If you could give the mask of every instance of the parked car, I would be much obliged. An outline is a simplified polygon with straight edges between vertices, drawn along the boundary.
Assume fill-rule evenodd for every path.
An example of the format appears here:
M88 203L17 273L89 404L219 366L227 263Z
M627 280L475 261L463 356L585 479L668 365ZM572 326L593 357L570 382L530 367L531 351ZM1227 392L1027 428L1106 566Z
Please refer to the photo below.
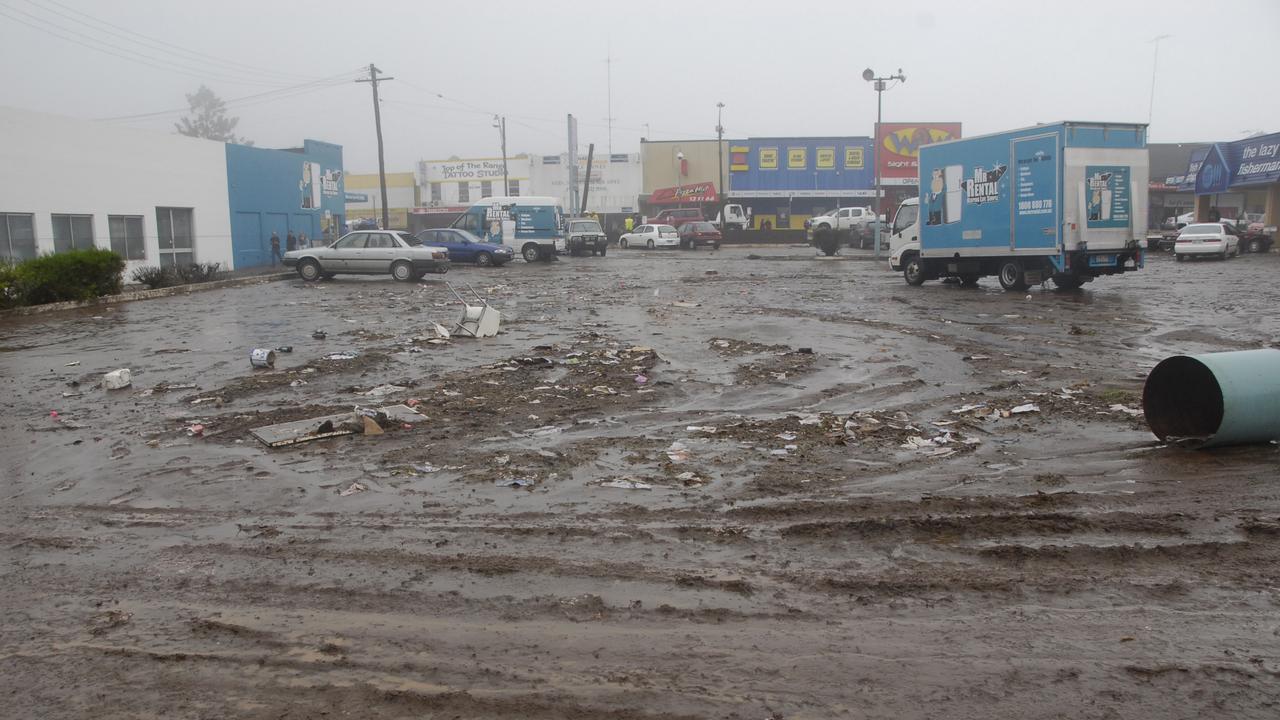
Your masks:
M690 222L705 221L706 219L701 209L697 208L677 208L675 209L667 209L660 211L658 215L650 220L651 224L660 225L669 225L677 229L685 223Z
M681 249L695 249L702 245L711 245L713 249L719 249L722 239L722 234L712 223L703 221L685 223L678 230Z
M621 248L625 249L629 247L644 247L651 249L658 247L678 247L680 243L679 235L677 229L671 225L659 224L645 224L635 228L632 232L622 234L619 243Z
M806 221L805 228L820 229L833 229L839 231L853 230L865 226L874 221L876 215L870 208L860 207L849 207L830 211ZM883 223L883 215L881 219Z
M309 282L331 278L338 274L391 274L394 279L401 281L416 281L426 273L447 273L450 268L449 251L443 247L424 245L408 233L396 231L358 231L349 233L328 246L302 249L286 252L283 257L283 266L295 269L302 279Z
M1239 254L1239 233L1230 223L1217 222L1190 224L1183 228L1178 237L1174 250L1176 260L1181 261L1190 256L1212 256L1223 260Z
M608 239L598 220L590 218L572 218L567 221L566 236L566 246L570 255L575 256L581 255L589 251L591 255L605 255L607 251Z
M473 263L478 266L500 266L514 259L514 250L509 246L488 242L467 231L453 228L421 230L415 237L421 244L442 247L448 250L450 262Z

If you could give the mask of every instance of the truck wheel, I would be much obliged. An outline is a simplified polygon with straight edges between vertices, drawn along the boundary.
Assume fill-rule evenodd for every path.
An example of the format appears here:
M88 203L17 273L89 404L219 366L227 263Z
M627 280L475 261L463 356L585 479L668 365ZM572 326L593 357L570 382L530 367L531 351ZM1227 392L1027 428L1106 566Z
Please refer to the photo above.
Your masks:
M904 278L909 285L914 286L922 285L925 280L922 259L916 254L912 254L907 259L903 269Z
M1007 291L1022 291L1028 288L1025 278L1023 267L1021 262L1016 260L1006 260L1001 263L999 271L999 280L1003 289Z
M526 262L533 263L541 259L542 251L540 247L535 243L527 243L522 249L522 255Z
M1082 279L1075 275L1061 274L1055 274L1053 278L1055 285L1058 289L1067 291L1079 289L1084 283Z
M319 280L322 276L320 265L313 259L308 258L300 262L297 266L297 272L304 281L313 282Z
M397 281L406 282L413 280L414 273L412 265L408 262L404 261L398 261L392 265L391 270L392 277Z

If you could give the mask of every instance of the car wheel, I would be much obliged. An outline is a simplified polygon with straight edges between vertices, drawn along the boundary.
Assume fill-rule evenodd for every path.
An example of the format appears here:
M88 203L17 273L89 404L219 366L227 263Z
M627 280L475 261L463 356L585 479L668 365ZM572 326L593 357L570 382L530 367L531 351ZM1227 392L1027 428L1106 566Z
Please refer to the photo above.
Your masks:
M720 242L716 242L712 244L713 250L719 250L721 245L721 243Z
M541 258L542 254L541 248L536 243L527 243L522 250L522 255L526 262L536 262Z
M922 284L925 280L922 261L918 255L912 254L908 258L903 271L905 280L909 285L918 286Z
M1175 254L1175 260L1178 262L1183 262L1185 258L1186 257L1182 254Z
M1022 291L1028 288L1021 262L1014 260L1006 260L1000 265L999 274L999 280L1003 289L1007 291Z
M396 281L407 282L413 280L414 273L412 265L408 262L404 261L396 261L391 268L391 275Z
M655 248L655 241L652 239L650 239L646 241L646 248L651 250Z
M326 280L330 280L334 278L336 274L334 273L326 272L321 274L322 279Z
M1250 240L1247 250L1250 253L1258 253L1262 252L1262 244L1261 240L1255 238L1255 239Z
M494 263L493 262L491 254L487 252L481 252L476 255L474 261L477 266L485 267L490 266Z
M622 238L619 243L620 248L623 249L627 249L628 247L628 242L626 238Z
M297 272L304 281L310 282L314 282L318 280L322 277L322 272L319 264L316 260L308 258L301 261L297 267Z

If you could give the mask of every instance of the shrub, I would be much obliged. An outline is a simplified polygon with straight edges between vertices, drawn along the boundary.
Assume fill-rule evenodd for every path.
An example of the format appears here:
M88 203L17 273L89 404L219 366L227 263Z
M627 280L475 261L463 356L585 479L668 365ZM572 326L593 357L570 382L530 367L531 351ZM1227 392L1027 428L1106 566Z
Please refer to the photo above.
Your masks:
M150 289L169 287L176 284L176 278L168 269L155 266L144 266L135 269L131 275L132 281L144 285Z
M23 304L23 295L17 274L16 265L6 259L0 259L0 309L6 309Z
M220 263L194 263L192 264L175 268L176 275L181 283L200 283L213 281L219 278L219 273Z
M106 249L94 248L55 253L22 262L14 268L23 303L38 304L65 301L81 301L121 292L125 260L117 253Z

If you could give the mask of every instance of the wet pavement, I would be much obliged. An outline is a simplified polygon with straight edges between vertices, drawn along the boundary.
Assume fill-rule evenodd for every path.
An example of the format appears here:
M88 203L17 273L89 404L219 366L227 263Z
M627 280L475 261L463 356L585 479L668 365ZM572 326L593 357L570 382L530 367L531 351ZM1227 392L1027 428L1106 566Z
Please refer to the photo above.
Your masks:
M1140 417L1141 382L1166 355L1277 346L1280 254L1184 264L1157 253L1141 273L1096 281L1080 292L1002 293L993 277L972 288L931 282L914 289L880 264L795 247L688 253L635 251L494 269L457 268L444 279L474 285L506 318L498 338L431 343L430 320L450 324L460 311L438 276L416 285L358 277L311 285L292 280L0 322L0 473L3 477L0 661L10 716L235 717L681 718L976 717L1275 717L1280 696L1280 451L1273 445L1194 452L1158 444ZM253 427L409 400L429 419L412 426L270 450L248 434ZM115 392L96 387L102 373L128 366L134 385ZM251 348L285 346L272 371L250 368Z

